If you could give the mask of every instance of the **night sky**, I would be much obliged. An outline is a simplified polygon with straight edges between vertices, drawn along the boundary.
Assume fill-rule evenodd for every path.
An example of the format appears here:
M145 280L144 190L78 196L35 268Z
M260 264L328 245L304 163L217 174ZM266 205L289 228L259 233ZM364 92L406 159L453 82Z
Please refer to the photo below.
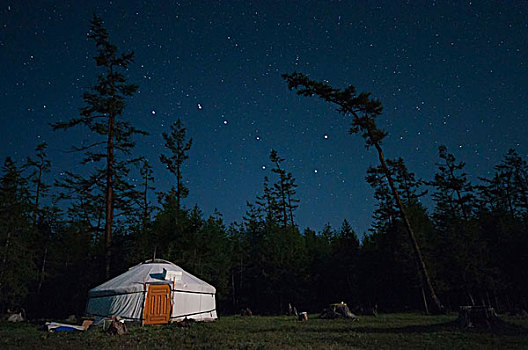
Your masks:
M345 218L360 235L369 228L375 203L372 190L364 180L367 168L378 163L375 150L366 150L361 136L348 134L350 120L336 113L335 108L315 98L297 97L279 75L299 71L316 80L326 80L335 87L356 86L358 91L369 91L384 104L384 113L377 123L390 133L383 143L387 158L402 157L411 171L429 181L434 175L439 145L446 145L465 166L473 183L481 176L487 176L511 147L526 159L528 152L526 129L528 113L528 3L524 1L413 1L204 1L6 1L0 1L0 132L0 159L11 156L21 164L40 142L46 141L53 168L46 181L63 176L63 170L84 171L78 164L79 155L64 152L88 137L83 128L54 132L48 124L78 116L82 93L96 81L95 44L86 37L93 12L99 14L119 51L135 51L135 61L127 72L128 81L140 86L139 93L128 99L123 117L151 135L137 140L135 154L144 156L153 164L156 190L167 191L176 181L159 161L159 153L166 152L161 134L179 117L194 141L183 174L191 193L184 203L188 208L196 204L208 215L217 207L227 223L242 220L248 202L262 191L264 175L271 176L269 154L272 147L285 159L284 166L297 180L300 203L296 216L299 227L320 230L326 222L337 228Z

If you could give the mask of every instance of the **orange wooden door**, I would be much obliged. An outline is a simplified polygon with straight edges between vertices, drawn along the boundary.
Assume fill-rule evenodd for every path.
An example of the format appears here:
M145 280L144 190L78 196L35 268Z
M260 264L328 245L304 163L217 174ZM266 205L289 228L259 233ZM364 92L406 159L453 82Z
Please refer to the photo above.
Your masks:
M170 286L165 284L166 285L149 285L145 302L143 320L143 324L146 325L165 324L169 322L171 309Z

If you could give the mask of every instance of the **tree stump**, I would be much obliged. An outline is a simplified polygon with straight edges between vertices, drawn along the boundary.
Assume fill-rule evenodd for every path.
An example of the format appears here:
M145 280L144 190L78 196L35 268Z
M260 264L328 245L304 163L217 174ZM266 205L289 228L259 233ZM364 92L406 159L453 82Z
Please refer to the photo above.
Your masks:
M246 309L241 309L241 313L240 311L241 316L250 316L250 318L253 314L250 308L244 308Z
M116 335L122 335L126 333L127 329L126 325L122 322L118 316L113 316L112 319L111 323L107 331L109 334Z
M461 306L459 310L458 319L459 325L464 328L471 328L480 327L491 329L499 320L499 318L495 312L494 308L485 306Z

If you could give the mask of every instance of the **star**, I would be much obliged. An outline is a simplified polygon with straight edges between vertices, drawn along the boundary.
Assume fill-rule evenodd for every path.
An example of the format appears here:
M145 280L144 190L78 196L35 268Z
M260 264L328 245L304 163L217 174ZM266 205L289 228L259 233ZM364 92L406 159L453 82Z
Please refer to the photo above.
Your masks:
M344 217L358 223L357 233L368 231L376 202L371 188L363 180L367 169L378 162L370 150L364 150L361 135L348 135L350 119L340 117L331 104L308 97L297 97L280 77L280 73L305 72L313 79L339 88L354 85L358 92L369 92L383 103L384 112L379 119L379 126L388 133L383 145L388 158L403 157L409 169L426 181L431 181L437 168L423 164L437 163L437 147L444 144L466 163L466 171L476 179L493 170L511 146L524 155L528 154L524 126L526 111L518 101L527 100L528 90L521 88L526 76L526 58L518 43L527 42L528 31L524 30L526 11L518 6L485 6L473 2L471 15L467 16L467 4L437 2L435 7L425 6L409 18L408 11L412 6L399 3L371 11L347 2L305 2L302 15L292 14L289 19L279 18L266 5L255 8L236 2L229 6L183 2L163 14L157 6L138 7L121 0L111 0L123 5L120 13L98 6L111 38L122 52L134 51L134 60L124 73L129 83L138 84L140 91L124 99L126 107L119 119L149 133L145 138L138 136L133 156L156 159L166 150L161 134L171 126L169 120L180 118L193 142L185 168L185 177L191 179L187 204L196 203L207 213L215 207L225 215L226 222L239 220L243 215L238 208L263 184L242 169L266 172L273 167L267 162L269 149L276 149L281 157L288 160L284 165L298 180L298 198L302 204L296 213L299 227L319 229L326 221L338 226ZM85 89L97 81L98 68L93 59L97 49L85 35L93 11L84 6L55 4L52 10L34 8L30 22L13 2L7 1L2 9L12 18L0 24L4 35L0 45L9 55L0 84L3 118L0 122L3 137L0 141L1 159L18 152L22 157L31 156L38 136L50 143L50 158L64 169L77 167L77 162L68 163L57 150L71 147L72 143L50 129L47 124L79 114ZM334 200L336 211L311 201L318 182L325 193L348 193L353 187L355 198L370 198L369 207ZM214 195L197 189L198 185L237 177L235 190L226 184L225 191ZM160 178L155 191L165 192L167 172L159 162L153 162L154 177ZM219 175L212 158L224 159L228 154L233 167ZM196 13L191 17L173 15L179 28L186 28L185 36L167 21L168 13ZM63 33L83 22L80 34L55 37L46 28L54 28L53 33ZM473 144L485 145L476 161ZM33 129L16 136L16 131L31 125ZM411 29L419 29L414 41L409 40ZM23 31L13 23L27 23ZM332 181L337 167L342 173ZM51 51L49 46L55 39L58 43ZM57 168L49 175L59 177ZM338 47L339 54L327 55Z

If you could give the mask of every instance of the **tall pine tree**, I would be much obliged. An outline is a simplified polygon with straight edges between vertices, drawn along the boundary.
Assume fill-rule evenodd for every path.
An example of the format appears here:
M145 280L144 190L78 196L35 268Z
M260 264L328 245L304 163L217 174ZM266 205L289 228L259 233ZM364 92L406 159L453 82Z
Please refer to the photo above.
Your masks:
M98 56L94 57L97 67L101 67L102 71L98 76L97 82L88 91L83 94L83 99L86 104L81 110L80 117L70 119L69 121L52 124L54 130L64 130L77 126L84 126L101 138L74 148L85 153L82 164L104 163L87 179L77 177L73 182L104 183L105 220L104 231L105 271L106 276L110 277L112 238L112 232L116 206L121 210L127 211L128 199L133 189L126 181L130 165L139 160L130 157L131 151L135 144L132 138L138 134L146 135L146 133L133 127L128 121L122 120L125 107L125 98L134 94L139 86L127 83L124 73L133 60L133 52L119 54L116 46L110 42L108 32L103 26L103 20L94 14L88 36L95 41ZM118 154L125 155L121 159Z

